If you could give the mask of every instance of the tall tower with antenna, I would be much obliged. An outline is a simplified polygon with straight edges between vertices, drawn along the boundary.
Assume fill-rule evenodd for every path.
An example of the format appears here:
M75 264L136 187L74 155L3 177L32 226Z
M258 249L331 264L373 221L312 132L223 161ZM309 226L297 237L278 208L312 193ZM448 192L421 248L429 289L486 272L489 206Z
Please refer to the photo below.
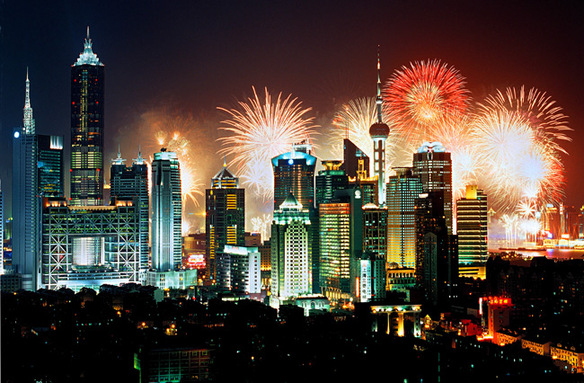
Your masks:
M369 133L374 143L374 173L377 177L378 181L378 194L379 206L385 205L386 201L385 172L385 141L387 140L390 131L389 126L382 121L382 103L381 90L380 67L380 58L379 47L378 45L377 76L377 94L376 98L377 116L377 121L369 128Z
M102 205L103 201L104 163L103 155L104 141L104 65L93 51L88 27L83 51L71 68L71 170L70 188L71 205L88 206Z

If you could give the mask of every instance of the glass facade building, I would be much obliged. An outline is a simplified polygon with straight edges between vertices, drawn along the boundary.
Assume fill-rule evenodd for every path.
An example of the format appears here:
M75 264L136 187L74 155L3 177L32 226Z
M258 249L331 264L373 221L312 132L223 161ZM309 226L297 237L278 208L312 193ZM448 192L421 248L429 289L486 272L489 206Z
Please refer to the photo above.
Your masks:
M395 263L400 267L414 268L416 259L415 210L415 201L423 191L423 185L419 178L413 175L411 168L394 168L396 175L391 177L387 186L388 230L388 264Z
M180 169L178 158L176 153L163 150L154 154L152 165L152 185L151 200L152 204L151 213L152 222L151 247L151 268L156 271L168 271L180 268L182 263L182 203Z

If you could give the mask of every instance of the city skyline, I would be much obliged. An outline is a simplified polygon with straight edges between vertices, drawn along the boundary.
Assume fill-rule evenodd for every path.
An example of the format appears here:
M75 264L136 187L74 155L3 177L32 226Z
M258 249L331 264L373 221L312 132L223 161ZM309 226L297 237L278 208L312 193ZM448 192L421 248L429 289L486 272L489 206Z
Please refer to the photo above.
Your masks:
M188 84L193 85L193 80L189 71L181 71L185 77L184 83L172 81L173 76L168 74L166 65L159 65L155 68L160 75L148 77L148 81L158 84L160 92L144 91L140 95L135 92L145 85L145 81L136 79L136 75L152 67L151 61L143 60L144 56L134 55L139 47L144 48L152 36L152 31L145 31L139 20L130 20L129 26L135 27L135 39L131 39L124 34L116 35L113 31L116 27L104 27L100 15L117 14L106 5L102 7L83 6L78 9L71 9L68 16L62 16L54 27L46 27L52 32L42 39L53 39L59 48L54 50L42 61L47 64L40 68L30 56L31 51L42 53L46 47L37 47L38 42L30 41L17 48L11 31L16 29L7 28L3 37L3 46L7 52L15 52L14 59L7 62L3 69L2 102L2 141L4 146L6 134L11 132L13 127L19 126L22 119L22 105L23 75L18 75L25 67L19 68L19 61L29 61L30 73L32 85L31 96L37 122L37 130L43 134L63 134L68 142L67 124L63 125L62 121L67 119L69 106L67 100L70 96L67 86L67 78L60 75L54 75L47 81L47 73L63 72L71 62L79 53L85 34L86 24L90 25L94 51L107 65L105 120L105 159L114 158L119 143L125 156L135 155L138 144L133 138L131 145L127 136L134 137L135 133L141 134L152 125L166 121L166 125L186 124L194 127L188 134L191 139L204 135L209 138L204 146L191 161L197 163L198 178L202 183L202 191L207 186L206 182L223 159L216 154L221 145L214 139L226 136L218 129L221 125L220 121L226 118L226 114L216 110L218 106L229 108L236 105L236 100L250 95L251 85L260 90L266 85L272 93L282 92L299 98L303 107L312 107L311 115L321 127L317 129L321 134L315 138L322 143L336 105L355 97L374 96L376 75L374 62L377 44L381 45L382 76L383 82L398 68L416 60L435 58L441 59L459 70L462 76L466 77L467 87L471 90L474 101L480 101L496 89L503 89L508 86L533 86L549 94L569 117L569 125L576 130L568 133L575 141L562 143L571 156L563 156L567 176L566 203L580 205L583 200L577 174L578 153L575 149L579 139L578 122L578 108L570 105L577 104L578 93L569 90L559 91L554 89L568 86L565 81L561 81L570 71L563 73L551 69L550 64L544 65L547 61L542 59L538 61L545 69L530 64L534 71L538 71L537 75L530 76L530 70L524 70L514 75L519 60L497 60L499 69L503 66L502 61L506 61L508 70L484 70L483 65L489 63L478 59L469 64L470 58L460 58L461 53L456 54L453 50L457 45L466 49L472 58L478 48L462 45L465 39L441 28L437 28L437 35L425 42L424 37L405 35L405 28L398 28L399 22L391 27L383 23L374 24L368 30L376 30L375 34L367 35L357 28L353 38L348 40L354 42L346 47L347 51L359 51L356 55L342 64L321 68L322 64L317 62L316 58L323 54L327 60L332 60L340 54L326 50L315 55L315 59L295 65L277 66L269 71L241 70L243 79L234 80L233 76L228 70L222 71L224 64L215 69L216 73L223 72L226 78L216 83L216 87L195 87L196 92L190 92L195 96L182 97L185 93L183 88ZM455 30L468 26L470 20L480 21L479 25L470 29L470 33L479 38L476 45L485 44L497 40L497 36L489 32L487 26L487 16L499 9L505 10L504 17L517 16L516 21L521 21L528 30L535 26L535 22L544 18L545 11L553 12L548 17L551 23L554 15L566 15L573 11L575 16L579 10L574 3L567 3L553 7L547 7L542 3L533 4L520 16L518 6L495 3L485 7L480 11L486 14L479 17L478 11L461 4L452 13L460 12L466 15L457 26L450 27ZM411 21L420 28L420 34L434 26L446 24L453 16L443 9L420 1L419 13ZM259 50L262 46L281 49L283 53L289 54L294 51L306 54L297 44L306 41L308 31L289 37L290 45L271 40L276 37L260 39L254 46ZM300 28L301 21L291 20L291 16L284 16L285 4L278 7L260 7L264 13L273 12L277 19L283 18L287 19L286 27L295 31ZM392 19L397 11L406 14L413 14L413 6L397 5L379 5L380 12ZM211 63L219 57L216 45L207 45L209 54L205 56L202 51L195 59L198 64ZM354 26L362 25L363 21L358 17L350 18L347 14L348 5L340 3L337 9L330 9L333 13L337 12L344 16L342 20ZM554 24L544 27L555 36L559 36L577 28L569 19L561 27ZM152 43L154 47L147 49L152 59L173 49L177 44L166 44L167 48L162 48L158 51L154 48L164 45L155 39ZM174 32L185 30L184 38L192 41L196 27L186 23L173 27ZM235 5L231 8L217 7L203 10L213 15L226 14L233 16L237 9ZM309 30L314 31L319 38L329 37L331 49L339 44L329 33L310 27ZM573 57L572 65L576 66L582 57L567 48L562 52L568 57ZM7 14L18 15L22 10L20 5L6 4ZM151 152L157 151L159 147L154 148L154 138L146 137L143 145ZM192 206L188 208L191 214L197 214L204 210L202 197L198 197L200 206ZM406 41L417 41L417 45L424 45L412 53L412 49L403 49ZM156 7L152 5L142 7L139 16L148 17ZM263 53L253 60L282 60L276 56ZM507 46L511 46L512 41L500 39L500 53L506 52ZM437 21L428 20L428 11L436 11L443 20ZM530 41L524 48L532 56L539 53ZM120 76L127 76L127 80L134 84L134 87L121 86ZM84 19L84 25L76 26L81 20L72 21L65 19L77 14L81 15L80 19ZM2 167L1 178L9 178L10 167ZM219 40L226 39L231 32L221 32L215 38ZM211 44L212 37L201 37L201 43ZM249 57L240 49L236 58L241 59ZM376 6L369 4L357 12L365 12ZM317 151L318 159L337 159L325 157L326 153L321 154ZM309 21L317 16L307 11L306 17ZM32 31L22 34L22 42L27 42L27 37ZM564 42L558 41L552 47L558 50ZM168 25L169 20L159 20L160 26ZM306 45L306 50L316 49L313 43ZM185 12L189 14L195 11L195 6L188 8ZM53 88L47 93L47 84L54 84ZM296 12L307 9L307 6L299 6ZM120 9L118 14L124 14L129 9ZM342 33L337 37L340 42L346 34ZM159 39L163 40L169 37L162 33ZM192 76L201 80L199 74L193 72ZM370 14L371 19L377 19L381 16ZM174 15L175 9L169 9L168 13ZM59 91L49 98L46 94ZM61 50L66 51L67 59L61 59L65 54ZM221 95L217 94L217 88L222 89ZM394 34L383 33L390 29ZM364 44L357 49L357 42ZM524 36L526 32L520 30L520 35ZM455 38L450 40L446 39L447 35ZM34 12L30 17L39 17ZM202 30L210 25L201 25ZM170 67L183 64L169 64ZM314 76L320 70L321 76ZM266 27L276 27L270 23ZM134 63L131 58L139 58ZM2 153L10 153L9 148ZM428 47L432 41L435 46ZM66 100L57 104L57 100ZM306 74L301 77L298 72ZM320 9L315 5L315 11ZM534 20L528 20L528 15ZM565 97L570 94L573 98ZM325 91L326 85L330 88ZM253 43L246 40L247 44ZM188 59L193 59L187 54Z

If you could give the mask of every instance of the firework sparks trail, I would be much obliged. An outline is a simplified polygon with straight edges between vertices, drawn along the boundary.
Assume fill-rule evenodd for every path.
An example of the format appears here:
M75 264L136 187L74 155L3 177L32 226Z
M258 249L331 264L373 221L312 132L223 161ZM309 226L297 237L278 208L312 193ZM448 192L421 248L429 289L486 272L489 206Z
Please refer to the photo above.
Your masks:
M383 97L385 111L389 120L411 153L424 141L429 141L428 135L435 135L433 131L443 120L464 115L467 111L470 100L470 93L465 87L465 80L456 69L438 60L430 60L410 63L410 67L403 66L395 72L385 85Z
M219 138L223 146L219 153L233 157L231 164L235 165L246 183L254 187L257 197L268 200L272 198L273 190L273 178L271 166L271 158L291 150L293 144L299 142L316 134L314 118L305 116L312 108L302 108L301 102L289 95L285 99L280 92L274 102L270 93L265 88L265 98L260 99L253 86L253 96L244 101L238 101L239 109L233 109L217 108L228 114L230 118L221 122L225 125L219 128L231 134L227 137ZM250 168L253 167L262 167L258 170Z
M566 118L552 100L544 94L532 88L528 93L523 87L519 91L509 87L505 93L499 91L494 95L488 97L483 104L479 104L474 123L473 140L478 150L478 159L481 165L481 181L499 209L508 211L515 209L522 198L537 199L539 207L546 203L558 203L563 196L564 174L560 154L566 152L560 145L560 141L570 140L565 132L571 130L566 124Z
M251 221L254 232L259 232L261 236L262 240L266 240L270 236L269 229L272 222L272 214L264 214L261 216L253 217Z

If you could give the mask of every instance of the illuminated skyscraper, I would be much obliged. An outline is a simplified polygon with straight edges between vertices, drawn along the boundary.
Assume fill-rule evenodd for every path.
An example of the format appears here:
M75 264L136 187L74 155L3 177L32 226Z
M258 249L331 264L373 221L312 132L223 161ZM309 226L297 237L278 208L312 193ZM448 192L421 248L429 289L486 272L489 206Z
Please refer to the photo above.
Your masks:
M291 193L303 207L309 211L310 215L311 229L309 243L312 247L311 251L312 267L311 275L313 279L311 283L315 293L320 291L318 285L319 258L318 254L319 250L318 215L316 212L314 200L315 192L314 188L315 180L314 174L316 165L316 158L311 153L311 145L307 142L303 142L293 145L293 150L273 158L272 162L274 174L274 210L275 212Z
M319 171L316 177L316 204L317 208L321 203L327 203L335 199L335 194L337 190L343 190L348 188L348 178L344 170L341 169L342 162L337 160L331 160L327 161L322 161L322 164L326 169Z
M350 268L355 265L356 260L362 256L363 250L363 231L361 190L357 189L337 190L334 199L319 205L320 254L319 271L319 283L322 294L334 300L341 298L349 299L351 294L355 289L354 283L355 271Z
M444 208L444 212L449 234L453 234L453 229L452 188L452 168L451 153L447 152L440 142L425 142L413 156L413 174L419 177L422 182L424 192L439 192L443 194Z
M103 158L104 136L104 66L92 49L92 42L89 36L89 28L88 28L83 51L71 68L71 187L71 204L75 206L94 206L103 204L103 180L104 162Z
M461 276L467 276L485 278L485 267L488 259L487 202L487 197L482 190L478 189L476 185L468 185L466 188L466 197L457 201L457 226L458 242L459 272Z
M387 192L388 224L388 254L387 258L389 263L396 263L399 267L414 268L416 257L415 208L415 202L419 195L423 190L422 183L419 178L413 175L411 168L394 168L396 175L390 177Z
M359 176L362 178L368 178L370 169L370 160L368 156L349 139L345 138L343 141L343 159L342 168L346 173L348 177L355 178Z
M218 275L217 268L221 266L219 261L226 245L239 246L245 246L245 190L239 187L239 179L231 174L224 163L223 167L212 179L212 184L211 189L206 189L206 262L207 278L212 281L217 279ZM228 264L225 264L225 268L224 273L228 273Z
M274 211L274 219L272 225L271 248L272 259L271 264L272 281L271 294L271 305L278 306L280 301L306 294L312 293L312 274L311 270L312 260L312 247L309 240L311 236L311 224L309 210L304 208L293 195L289 194L285 201L280 205L278 210Z
M374 142L374 173L378 181L378 205L381 206L385 205L386 201L385 166L385 142L389 135L390 131L388 125L382 122L382 102L381 91L380 68L379 50L378 52L377 73L378 77L377 82L377 93L376 100L378 121L370 127L369 133Z
M40 205L37 164L38 158L38 144L30 98L30 83L27 70L23 128L14 131L13 152L13 170L12 174L13 232L12 240L13 250L13 270L22 276L22 288L28 290L36 290L38 286L40 247Z
M176 153L167 151L163 147L160 152L154 154L154 159L152 163L152 190L151 194L152 202L151 216L152 220L151 250L152 254L151 264L152 270L163 272L180 268L182 255L182 233L181 229L182 211L180 168Z
M38 149L38 159L37 163L38 171L38 179L39 195L42 197L64 197L64 145L62 136L46 135L37 135Z
M277 210L291 192L299 202L306 209L314 209L314 174L316 163L316 158L310 152L310 144L303 143L294 145L292 152L285 153L273 158L272 162L274 174L274 210Z
M148 166L144 161L139 150L138 158L133 160L132 167L126 167L125 160L121 158L121 154L118 150L118 157L112 161L110 180L111 186L111 197L118 199L133 199L139 215L139 237L140 265L141 277L144 277L148 268L149 254L149 213Z
M384 260L384 270L387 262L387 227L388 213L387 208L381 208L371 203L363 205L363 249L364 253L370 253Z
M458 255L457 236L448 234L444 212L443 194L439 192L422 193L416 201L416 209L415 213L416 225L416 283L424 290L426 302L434 306L447 304L456 297L456 291L458 276Z

